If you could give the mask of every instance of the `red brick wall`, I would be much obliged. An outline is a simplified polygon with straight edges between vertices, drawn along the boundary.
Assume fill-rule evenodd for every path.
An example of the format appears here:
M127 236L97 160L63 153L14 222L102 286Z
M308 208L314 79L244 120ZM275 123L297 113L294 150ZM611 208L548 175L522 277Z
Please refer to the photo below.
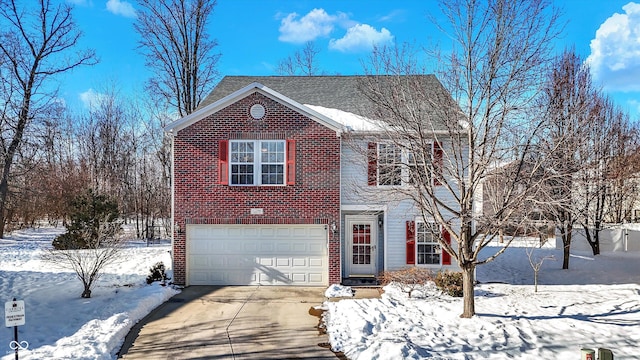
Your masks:
M275 101L257 92L205 118L178 132L174 140L175 222L184 230L187 223L296 224L340 224L340 141L335 132ZM278 186L231 186L218 184L218 140L240 139L296 139L296 185ZM186 284L186 260L185 233L174 234L174 281L178 284ZM329 283L340 283L340 247L339 228L335 235L330 232L329 257ZM266 109L266 114L262 120L255 120L249 116L249 108L256 103L261 103ZM250 208L263 208L264 215L250 215Z

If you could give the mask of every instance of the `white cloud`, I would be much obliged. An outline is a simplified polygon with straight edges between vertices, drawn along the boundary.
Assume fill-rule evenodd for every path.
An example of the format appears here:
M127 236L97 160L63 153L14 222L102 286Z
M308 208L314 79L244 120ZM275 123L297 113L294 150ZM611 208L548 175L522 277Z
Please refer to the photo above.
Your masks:
M116 15L121 15L126 17L135 18L136 16L136 12L132 5L128 1L114 0L107 0L106 7L108 11Z
M391 43L393 40L393 35L385 28L383 28L379 31L367 24L359 24L349 28L345 36L339 39L330 39L329 48L335 50L343 52L350 52L367 51L372 49L374 45L379 45Z
M67 0L67 2L73 4L73 5L82 6L87 6L92 5L86 0Z
M601 82L607 90L632 91L640 90L640 41L640 3L631 2L621 8L626 12L623 14L615 13L604 22L596 32L595 38L590 42L591 53L587 59L595 79Z
M91 88L86 91L79 94L79 98L86 108L90 109L94 108L100 104L107 96L107 95L97 92Z
M312 41L319 37L326 37L332 32L336 23L347 19L346 15L342 13L335 15L330 15L323 9L314 9L299 19L298 13L291 13L287 15L281 20L279 40L284 42L297 43L303 43L308 41Z

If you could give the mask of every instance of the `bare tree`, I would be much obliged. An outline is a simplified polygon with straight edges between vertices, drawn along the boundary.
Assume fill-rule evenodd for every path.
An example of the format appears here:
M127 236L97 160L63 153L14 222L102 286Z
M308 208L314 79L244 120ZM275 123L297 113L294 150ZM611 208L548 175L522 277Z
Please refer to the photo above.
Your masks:
M637 178L640 173L640 123L629 121L628 115L617 111L615 115L617 119L614 123L618 125L611 129L612 135L610 141L611 151L606 175L608 188L605 206L607 210L605 215L606 221L618 224L632 219L631 210L640 198L640 183Z
M363 92L375 104L372 116L386 122L388 140L411 156L404 165L410 172L409 186L389 189L400 197L413 199L422 217L434 221L450 234L451 243L438 233L435 237L462 269L464 307L461 317L468 318L475 314L474 290L476 266L493 260L503 249L485 259L479 259L480 251L490 243L501 226L505 224L522 205L538 171L533 151L542 123L541 119L526 117L541 81L542 68L549 60L553 40L557 35L558 14L547 2L538 0L518 1L499 0L487 2L444 0L439 3L449 24L440 26L453 40L454 50L448 57L437 54L436 62L443 66L439 76L455 101L442 95L443 91L425 86L424 76L414 76L424 72L408 51L374 51ZM503 178L503 187L509 190L497 212L482 217L476 208L476 200L480 195L483 181L487 173L502 163L510 163L512 176Z
M601 93L596 93L593 97L589 120L584 126L586 130L585 137L585 145L580 149L582 166L578 174L578 181L576 203L578 216L577 220L585 231L586 239L590 245L594 255L600 254L600 232L604 228L607 214L611 210L608 205L608 199L625 199L636 192L631 189L634 183L631 179L631 175L636 173L640 168L634 161L624 161L632 157L637 135L630 124L628 116L611 101L608 97ZM620 164L621 159L624 165Z
M538 293L538 283L539 273L545 260L555 260L555 257L553 255L537 256L535 254L535 247L532 246L525 249L531 267L534 272L534 292Z
M218 75L216 68L220 55L214 52L218 42L210 37L206 30L217 1L205 0L137 0L142 10L138 12L138 20L134 27L141 37L139 45L146 58L146 63L154 73L147 83L149 92L164 99L175 108L181 117L192 113L214 85L214 81Z
M53 5L50 0L40 0L35 4L23 5L14 0L0 0L0 71L2 111L0 120L1 130L0 159L2 167L0 181L0 237L3 236L7 216L6 211L12 168L31 124L55 98L52 81L56 76L66 73L79 66L96 64L95 56L93 50L74 51L81 34L73 20L70 6L65 4Z
M121 231L121 224L119 218L118 203L104 195L98 194L92 189L88 189L83 193L69 201L72 209L71 222L67 227L67 232L56 237L52 243L52 248L43 253L43 259L49 262L54 266L73 270L83 284L82 298L91 298L91 289L102 273L105 267L118 259L122 240L119 235Z
M46 250L43 255L43 259L54 266L59 268L72 270L83 284L82 298L90 298L94 286L103 273L106 266L111 265L119 261L123 243L123 238L119 235L120 229L120 225L112 219L104 218L98 219L98 225L97 229L88 228L83 230L81 235L86 241L86 245L82 248L75 248L62 250L52 249ZM97 233L93 234L96 229Z
M556 60L552 67L546 84L541 106L545 110L541 116L547 120L545 135L541 142L541 155L544 159L544 170L548 176L541 190L542 196L536 198L547 213L552 216L562 239L564 252L562 269L569 269L570 250L573 229L579 215L577 199L584 184L580 182L580 173L590 171L584 166L592 157L594 148L589 146L588 128L593 114L594 99L597 95L592 82L588 66L583 63L582 59L571 50L565 50ZM592 183L590 179L586 183Z
M317 55L320 51L313 42L310 41L305 43L304 48L295 52L295 53L280 61L276 72L281 75L292 76L298 75L309 76L323 75L319 69L317 63Z

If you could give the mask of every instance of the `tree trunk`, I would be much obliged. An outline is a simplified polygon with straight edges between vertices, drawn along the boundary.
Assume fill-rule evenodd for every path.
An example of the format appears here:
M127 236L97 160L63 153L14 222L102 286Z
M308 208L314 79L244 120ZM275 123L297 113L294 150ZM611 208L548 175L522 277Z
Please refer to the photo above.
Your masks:
M472 318L475 314L475 296L474 292L475 280L475 264L471 262L464 264L463 269L463 313L459 316L462 318Z
M597 255L600 253L599 242L599 230L596 228L594 231L593 237L588 227L584 226L583 228L585 232L586 238L586 239L592 250L593 255Z
M90 298L91 296L91 292L90 285L85 283L84 285L84 289L81 296L83 298Z
M562 236L563 244L563 262L562 269L569 269L570 249L571 242L572 238L572 226L573 225L569 224L564 227Z

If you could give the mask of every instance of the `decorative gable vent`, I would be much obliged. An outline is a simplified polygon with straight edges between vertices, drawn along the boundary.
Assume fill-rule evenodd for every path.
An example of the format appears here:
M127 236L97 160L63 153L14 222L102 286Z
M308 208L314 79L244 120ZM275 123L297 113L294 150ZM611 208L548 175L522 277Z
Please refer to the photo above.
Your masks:
M250 114L253 119L258 120L262 119L264 116L266 112L265 107L261 104L255 104L251 106L250 110Z

